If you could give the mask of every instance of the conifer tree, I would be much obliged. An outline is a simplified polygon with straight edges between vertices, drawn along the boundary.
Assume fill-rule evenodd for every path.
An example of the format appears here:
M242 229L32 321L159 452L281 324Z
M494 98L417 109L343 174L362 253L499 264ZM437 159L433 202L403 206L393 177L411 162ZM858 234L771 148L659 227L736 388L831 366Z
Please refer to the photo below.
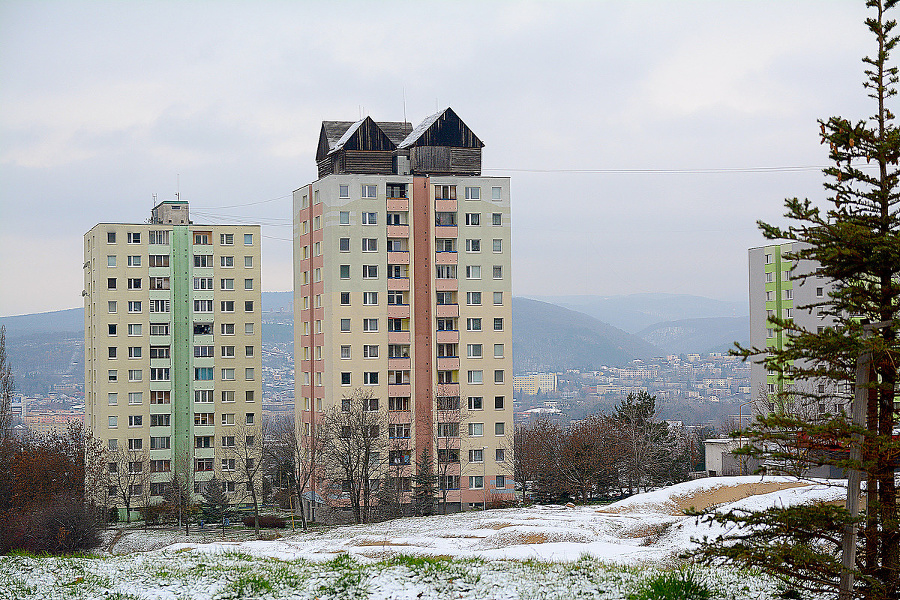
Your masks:
M803 395L826 402L852 396L847 391L857 384L857 360L869 355L868 383L861 388L860 401L866 401L864 423L855 425L843 410L814 419L798 414L775 413L760 417L746 434L755 441L747 452L776 465L792 445L802 447L809 463L859 471L867 485L863 517L855 519L846 508L827 506L798 506L753 513L731 512L706 519L745 526L724 540L703 546L698 555L708 563L722 559L761 568L809 591L838 590L842 571L841 548L845 527L860 527L860 544L852 570L857 582L847 597L890 600L900 599L900 527L894 471L900 463L900 443L894 435L898 423L895 403L900 361L900 217L900 135L887 104L897 93L897 68L889 65L890 52L897 46L896 21L884 16L898 0L867 0L872 14L865 22L878 43L875 55L862 59L866 66L864 88L875 105L874 116L856 121L840 117L819 121L822 143L827 145L833 165L824 170L829 205L823 210L809 200L787 199L785 216L792 221L787 228L759 223L766 239L798 242L788 259L814 261L815 271L795 275L801 286L807 277L824 277L834 284L829 298L794 310L822 310L835 324L820 331L807 330L788 319L770 318L770 325L789 334L791 343L782 350L771 348L740 348L738 354L764 361L767 368L780 373L787 384L781 394ZM862 457L853 459L852 449Z
M427 448L423 448L416 463L416 471L412 481L413 489L413 495L412 500L416 516L428 516L433 514L435 504L437 488L437 477L434 473L433 462L431 457Z

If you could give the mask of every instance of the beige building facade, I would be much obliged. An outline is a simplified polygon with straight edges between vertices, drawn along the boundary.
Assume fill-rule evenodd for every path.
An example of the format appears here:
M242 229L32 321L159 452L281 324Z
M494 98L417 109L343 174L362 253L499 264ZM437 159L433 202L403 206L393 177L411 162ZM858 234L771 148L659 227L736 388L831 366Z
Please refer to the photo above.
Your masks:
M387 466L409 483L423 449L435 458L439 487L447 493L448 502L466 511L512 495L512 365L509 178L480 175L481 142L449 108L428 118L415 129L408 123L377 123L369 117L358 122L323 122L317 159L321 178L294 191L295 408L301 437L308 436L324 413L359 391L371 396L390 425L384 434L389 452Z
M177 472L199 498L203 483L215 476L224 483L233 503L247 502L248 492L245 472L263 443L256 434L261 421L261 335L260 228L256 225L201 225L190 222L188 202L167 200L154 207L149 223L100 223L87 232L84 239L85 377L86 426L107 450L108 503L121 506L124 486L134 508L161 501Z

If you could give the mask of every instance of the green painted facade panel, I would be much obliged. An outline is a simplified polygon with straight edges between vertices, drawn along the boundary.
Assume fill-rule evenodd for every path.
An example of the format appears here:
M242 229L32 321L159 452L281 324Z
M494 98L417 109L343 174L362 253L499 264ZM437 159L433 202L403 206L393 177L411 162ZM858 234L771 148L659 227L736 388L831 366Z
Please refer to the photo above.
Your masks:
M191 320L192 242L189 226L173 226L172 236L171 273L172 301L172 366L171 364L173 427L173 457L176 461L185 456L191 456L193 419L192 408L192 324Z

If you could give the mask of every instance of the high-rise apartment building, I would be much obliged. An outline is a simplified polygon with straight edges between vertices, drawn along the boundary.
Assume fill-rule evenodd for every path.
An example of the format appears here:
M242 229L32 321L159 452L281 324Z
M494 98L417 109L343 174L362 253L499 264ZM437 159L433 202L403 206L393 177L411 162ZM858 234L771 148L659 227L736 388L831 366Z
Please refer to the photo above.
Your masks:
M176 472L196 494L214 474L225 486L234 504L248 500L247 474L262 444L256 434L261 418L261 355L260 228L256 225L201 225L190 222L188 202L167 200L155 206L148 223L99 223L84 235L85 365L86 426L107 450L107 505L139 507L160 501Z
M512 367L509 178L481 176L481 141L450 108L430 116L415 128L405 122L376 122L368 117L356 122L323 122L317 152L319 179L294 191L295 410L302 437L308 436L322 416L355 393L364 392L371 400L369 406L385 413L389 431L381 431L390 449L386 462L408 486L422 450L435 459L440 488L447 493L448 503L463 510L487 503L497 494L512 494ZM335 486L319 492L328 502L341 504Z
M749 249L750 313L750 346L759 348L768 347L781 349L791 342L787 331L781 331L766 320L771 316L792 320L798 325L810 331L820 331L833 325L834 319L824 314L822 307L801 309L802 306L812 306L827 301L833 286L832 282L822 277L813 276L802 281L795 278L798 274L809 274L815 271L817 264L810 260L793 261L784 256L799 247L799 243L792 242ZM847 399L846 394L839 394L828 382L799 382L783 379L778 372L768 370L762 363L755 361L751 363L751 392L756 413L774 411L778 400L776 393L788 390L795 385L806 386L805 391L823 396L804 408L804 412L833 413L842 409Z

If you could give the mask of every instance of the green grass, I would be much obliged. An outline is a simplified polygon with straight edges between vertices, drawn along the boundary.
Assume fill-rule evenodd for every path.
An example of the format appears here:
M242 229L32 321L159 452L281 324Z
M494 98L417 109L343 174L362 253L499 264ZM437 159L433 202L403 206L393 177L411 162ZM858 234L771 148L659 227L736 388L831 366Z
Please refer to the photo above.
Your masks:
M627 596L628 600L708 600L711 596L711 591L705 584L697 580L692 571L685 569L677 571L660 573L639 583L638 589Z

